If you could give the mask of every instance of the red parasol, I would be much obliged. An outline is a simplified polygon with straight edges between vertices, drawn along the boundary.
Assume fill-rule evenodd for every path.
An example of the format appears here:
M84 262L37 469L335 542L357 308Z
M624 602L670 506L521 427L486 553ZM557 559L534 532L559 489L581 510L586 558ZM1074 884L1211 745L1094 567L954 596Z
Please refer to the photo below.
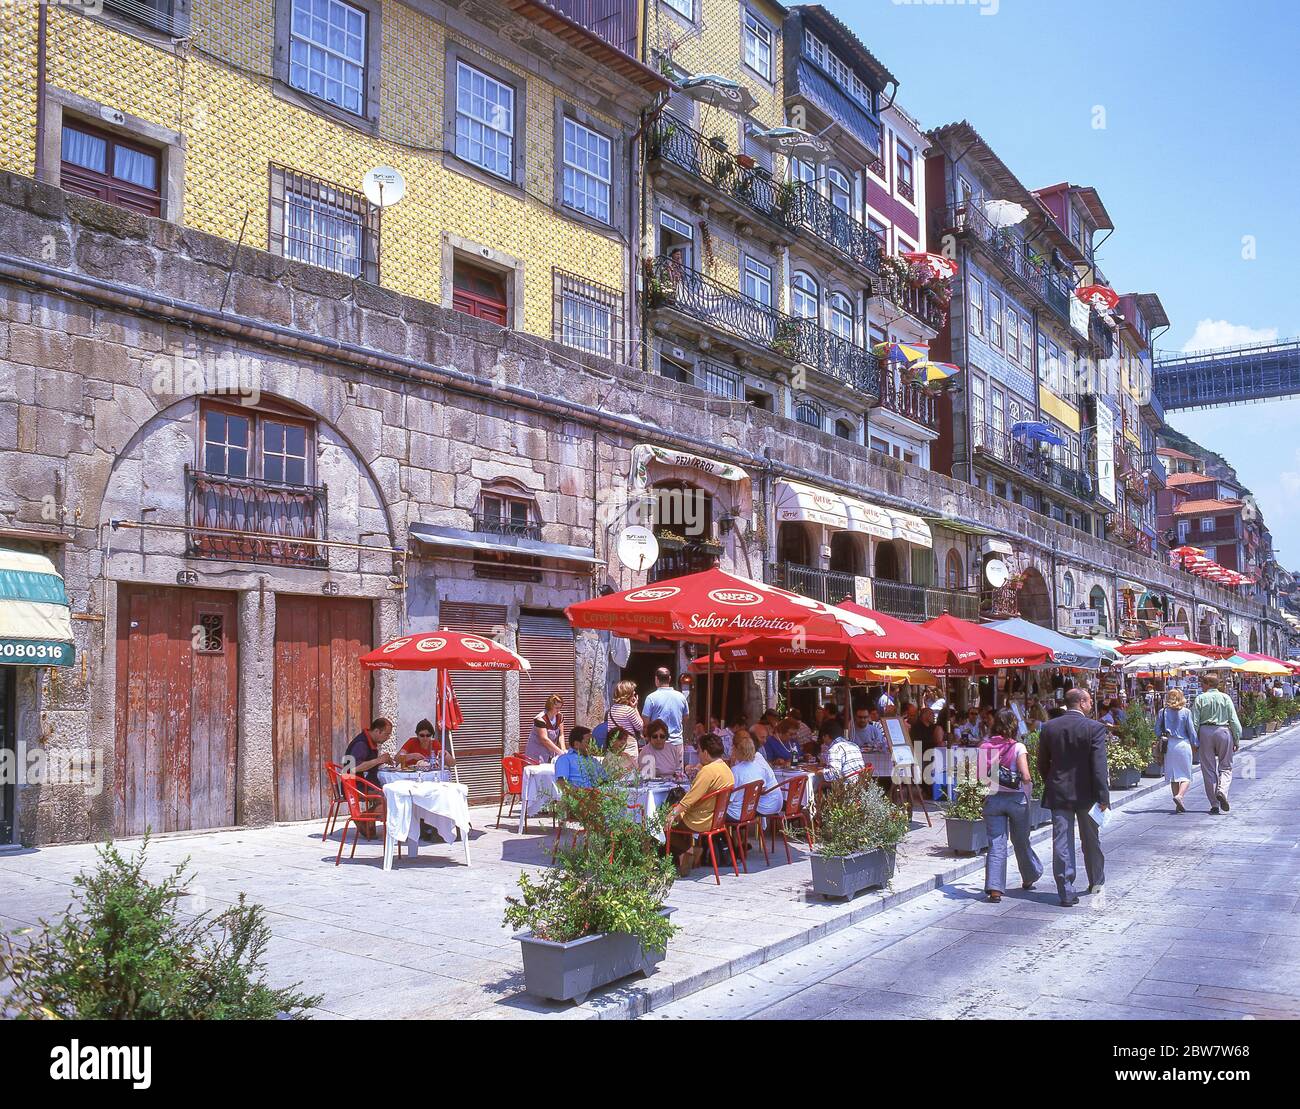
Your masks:
M438 673L436 723L438 727L452 732L462 726L464 718L457 699L449 670L441 668Z
M942 280L955 277L958 272L958 266L955 261L943 255L926 252L901 252L901 258L917 268L925 271L926 275L935 280Z
M396 638L360 658L361 665L368 669L423 671L434 670L530 670L530 665L526 659L491 639L471 634L441 630L436 632L415 634Z
M1034 666L1052 662L1053 654L1050 648L985 626L962 620L947 613L920 625L927 630L954 640L968 648L978 651L980 665L988 669Z
M607 630L617 635L639 637L650 635L672 640L705 643L729 640L751 634L783 635L801 629L809 636L884 636L874 618L825 604L778 587L742 578L716 568L569 605L565 612L572 626Z
M1227 658L1234 653L1232 649L1169 636L1157 636L1136 642L1121 644L1117 649L1123 655L1137 655L1165 651L1180 651L1204 655L1209 658Z

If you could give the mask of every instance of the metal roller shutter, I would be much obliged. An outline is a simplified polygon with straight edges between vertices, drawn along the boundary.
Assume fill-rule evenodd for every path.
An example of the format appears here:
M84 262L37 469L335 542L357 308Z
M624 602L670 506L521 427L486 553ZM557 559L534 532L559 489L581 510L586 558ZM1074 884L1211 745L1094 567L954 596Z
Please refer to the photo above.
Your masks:
M562 711L565 733L574 723L576 696L576 656L572 629L565 616L552 613L525 613L520 614L518 636L518 652L530 662L532 668L527 675L521 676L519 748L524 749L533 718L544 709L546 698L554 693L562 697L564 702Z
M468 786L471 802L496 800L501 794L501 760L504 755L505 676L500 673L457 671L452 676L458 702L465 720L453 737L460 781ZM440 626L453 630L491 637L507 622L507 609L501 606L444 601L440 610Z

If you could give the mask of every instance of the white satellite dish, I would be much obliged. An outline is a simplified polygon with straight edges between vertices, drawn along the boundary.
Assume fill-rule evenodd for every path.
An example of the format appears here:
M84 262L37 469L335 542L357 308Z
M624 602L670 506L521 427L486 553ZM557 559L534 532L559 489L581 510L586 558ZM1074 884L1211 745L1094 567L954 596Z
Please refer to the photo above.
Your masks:
M403 199L406 191L406 184L403 176L396 168L381 166L368 171L363 178L362 186L364 194L373 205L381 208L393 205Z
M1001 588L1008 580L1010 575L1005 562L999 559L991 559L985 564L984 573L989 584L995 588Z
M659 545L653 532L647 527L636 525L626 528L620 535L617 546L618 557L624 566L635 571L643 571L655 563L659 555Z

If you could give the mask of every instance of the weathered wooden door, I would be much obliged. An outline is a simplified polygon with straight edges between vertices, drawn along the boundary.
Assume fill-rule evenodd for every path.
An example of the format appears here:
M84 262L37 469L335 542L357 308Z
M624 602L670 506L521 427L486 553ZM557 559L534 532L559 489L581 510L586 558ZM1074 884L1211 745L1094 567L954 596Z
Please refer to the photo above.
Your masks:
M155 586L123 585L118 589L116 739L117 835L232 826L236 821L236 782L238 699L238 637L236 599L229 593Z
M371 674L360 666L358 659L372 648L372 610L370 601L276 594L273 721L276 820L305 820L324 816L328 802L324 761L339 761L352 737L370 722L372 709Z

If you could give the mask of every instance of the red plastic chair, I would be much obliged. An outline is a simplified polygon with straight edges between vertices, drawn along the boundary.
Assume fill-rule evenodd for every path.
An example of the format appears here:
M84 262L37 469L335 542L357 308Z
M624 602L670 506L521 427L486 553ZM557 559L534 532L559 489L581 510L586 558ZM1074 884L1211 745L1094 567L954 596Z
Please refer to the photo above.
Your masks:
M499 805L496 826L500 827L502 810L507 795L510 799L510 808L507 815L512 815L517 799L522 805L523 771L528 761L524 755L507 756L502 759L503 781L503 790Z
M707 831L690 834L699 836L707 841L716 884L720 885L720 877L718 869L714 841L719 834L724 837L730 849L733 869L738 878L740 873L736 860L736 852L727 821L727 808L732 790L732 787L724 787L702 797L696 804L701 805L711 799L714 803L714 809L710 825Z
M763 791L761 781L754 781L745 785L736 787L732 790L732 794L741 793L741 809L740 816L734 820L728 817L728 823L735 836L735 842L740 845L741 864L747 874L747 848L748 828L758 826L758 841L764 853L765 864L770 865L770 859L757 812L757 807Z
M779 827L785 848L788 863L792 861L787 835L787 830L797 822L803 829L810 851L813 847L811 818L804 806L804 802L808 781L804 774L791 779L783 785L786 791L785 804L781 811L768 817L773 850L775 846L776 831ZM782 783L773 789L783 789Z
M377 834L382 826L386 836L386 805L383 791L365 779L352 774L343 774L340 779L348 810L342 832L338 853L336 857L336 866L340 864L343 848L346 842L348 827L353 827L354 833L350 859L354 858L361 827L369 825ZM397 844L397 856L401 855L401 845Z
M346 801L341 782L343 768L340 764L325 760L324 767L331 794L331 799L322 840L326 841L336 825L338 812L346 805Z

